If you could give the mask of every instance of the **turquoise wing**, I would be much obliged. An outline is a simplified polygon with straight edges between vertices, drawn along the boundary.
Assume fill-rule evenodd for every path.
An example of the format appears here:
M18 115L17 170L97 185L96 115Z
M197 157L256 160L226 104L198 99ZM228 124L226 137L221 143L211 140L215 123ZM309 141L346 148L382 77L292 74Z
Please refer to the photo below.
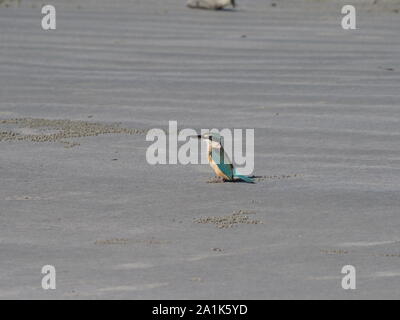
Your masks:
M212 148L212 155L211 153L212 158L218 167L229 179L233 179L233 166L230 162L228 157L226 156L224 151L223 148L218 149L216 148Z
M254 180L251 178L250 177L236 174L233 176L236 178L242 179L241 180L246 182L249 183L254 183Z

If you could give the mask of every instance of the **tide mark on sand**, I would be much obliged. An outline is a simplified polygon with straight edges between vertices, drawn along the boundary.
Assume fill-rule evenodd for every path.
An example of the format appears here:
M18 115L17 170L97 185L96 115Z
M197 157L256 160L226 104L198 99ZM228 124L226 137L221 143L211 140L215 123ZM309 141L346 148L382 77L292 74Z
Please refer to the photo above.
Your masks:
M194 219L194 223L201 224L214 224L217 228L222 229L227 228L231 228L240 224L264 224L259 220L251 219L249 216L257 213L254 211L240 210L238 211L234 211L232 214L224 216L215 216L205 217Z

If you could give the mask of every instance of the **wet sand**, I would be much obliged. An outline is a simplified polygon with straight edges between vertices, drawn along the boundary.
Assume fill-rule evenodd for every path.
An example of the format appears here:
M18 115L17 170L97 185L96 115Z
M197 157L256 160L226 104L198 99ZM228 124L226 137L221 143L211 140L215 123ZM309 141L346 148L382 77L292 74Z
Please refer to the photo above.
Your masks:
M55 1L57 12L57 31L41 31L40 1L0 7L0 299L28 298L43 299L101 298L144 299L225 299L307 298L338 299L400 298L400 197L400 17L393 2L376 5L359 5L356 31L341 30L340 2L286 1L238 1L238 10L213 12L185 8L185 1L172 0L156 1ZM180 128L255 128L255 175L259 177L254 185L242 183L211 183L213 174L207 165L176 165L150 166L146 161L145 131L150 128L167 128L169 120L177 120ZM41 287L41 267L46 264L55 265L57 272L57 290L44 291ZM341 288L341 268L349 263L357 268L357 290L346 291ZM21 138L10 138L11 131Z

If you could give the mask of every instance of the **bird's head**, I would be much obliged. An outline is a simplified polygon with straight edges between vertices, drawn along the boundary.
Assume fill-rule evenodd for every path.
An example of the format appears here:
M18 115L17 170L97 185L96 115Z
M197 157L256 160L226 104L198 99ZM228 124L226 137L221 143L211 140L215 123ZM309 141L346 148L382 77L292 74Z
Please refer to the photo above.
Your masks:
M220 134L211 132L208 132L197 136L198 139L201 139L206 141L208 145L210 145L214 148L220 148L222 144L222 140L223 140Z
M209 132L196 136L200 139L208 140L210 141L221 142L222 138L220 134L211 132Z

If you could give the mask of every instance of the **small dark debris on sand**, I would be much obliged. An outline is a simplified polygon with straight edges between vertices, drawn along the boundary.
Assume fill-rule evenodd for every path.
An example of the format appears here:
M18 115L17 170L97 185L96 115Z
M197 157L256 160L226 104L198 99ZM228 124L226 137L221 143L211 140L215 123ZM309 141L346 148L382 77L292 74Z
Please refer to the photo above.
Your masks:
M231 215L223 216L214 216L196 219L194 221L195 223L204 224L214 224L217 228L221 229L226 228L231 228L239 224L264 224L260 220L256 220L250 219L249 215L257 213L254 211L238 210L240 211L234 211Z
M136 244L157 245L166 244L170 243L170 241L164 240L158 240L154 238L146 239L139 239L139 240L124 238L114 238L110 239L102 240L97 240L95 241L95 245L119 245Z
M280 180L285 179L294 178L302 176L301 174L289 174L287 175L279 175L261 176L255 176L251 177L256 181L259 182L269 180Z
M207 183L224 183L224 180L220 177L216 177L218 176L211 178L208 180L207 179Z
M387 257L391 257L400 258L400 254L398 253L392 254L394 253L386 253L388 254L383 254L380 256Z
M394 71L396 70L392 67L385 67L381 66L378 68L386 71Z
M0 0L0 7L4 7L6 8L14 6L19 7L21 5L21 1L23 0Z
M100 240L96 240L95 243L97 245L124 245L128 244L129 240L130 239L118 238L112 238L114 239Z
M70 148L79 145L79 143L64 140L67 139L103 135L101 134L124 134L129 135L140 134L144 134L147 130L139 129L124 128L117 125L110 125L83 121L63 120L55 120L32 118L19 118L15 119L10 119L0 120L0 141L19 141L42 142L58 142L63 143L66 148Z
M327 249L323 249L322 251L321 249L321 253L327 254L330 255L338 255L346 254L350 253L346 250L338 249L329 250Z
M343 249L323 249L322 248L321 253L329 255L344 255L352 253L352 254L356 254L360 256L376 257L393 258L400 258L400 253L392 253L366 252L359 251L359 252L345 250Z

